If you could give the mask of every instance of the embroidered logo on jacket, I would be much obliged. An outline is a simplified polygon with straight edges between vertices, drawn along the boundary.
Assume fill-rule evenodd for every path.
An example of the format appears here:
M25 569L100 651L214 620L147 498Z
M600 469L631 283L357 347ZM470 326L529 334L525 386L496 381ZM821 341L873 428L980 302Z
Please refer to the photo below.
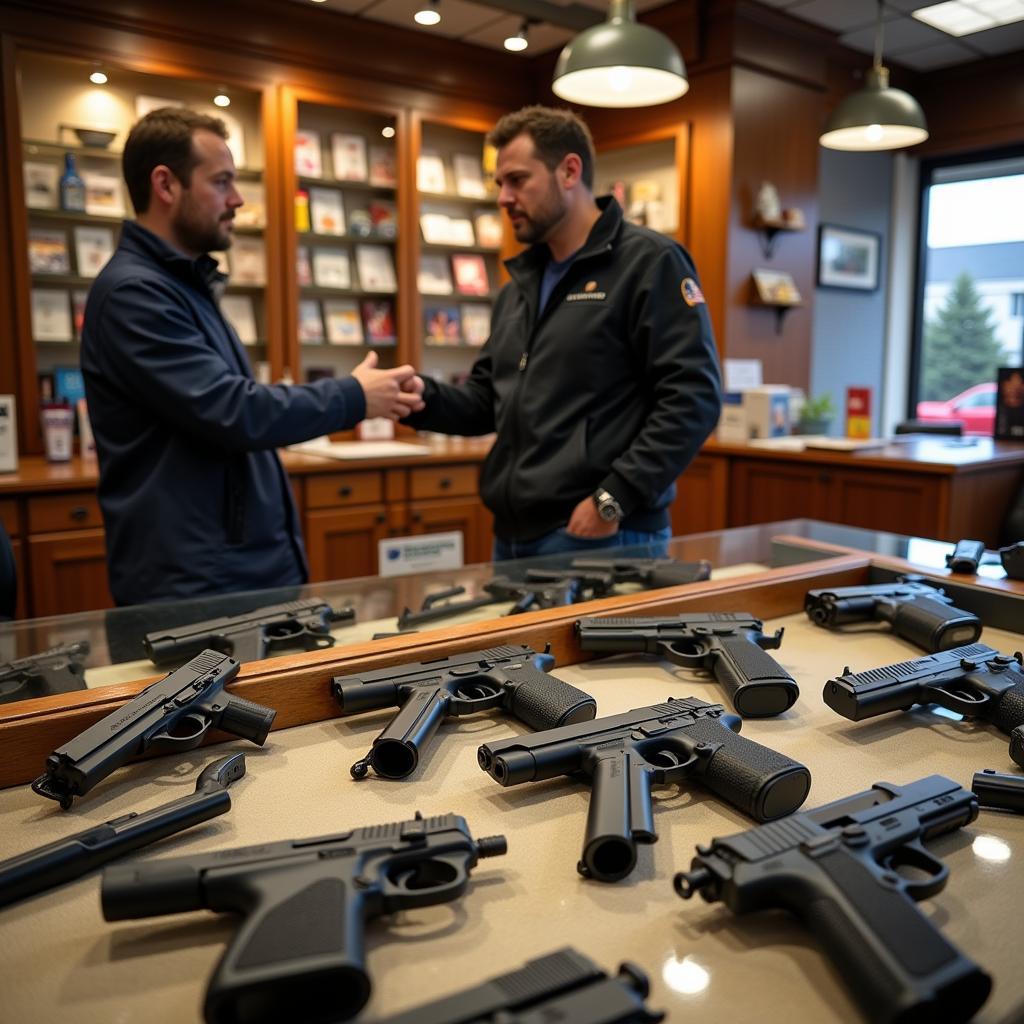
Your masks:
M583 287L582 291L574 293L567 294L566 301L604 300L608 294L604 291L599 291L597 282L593 280L589 280Z
M696 305L705 303L705 299L700 288L694 279L688 277L683 279L680 286L682 297L687 304L692 307Z

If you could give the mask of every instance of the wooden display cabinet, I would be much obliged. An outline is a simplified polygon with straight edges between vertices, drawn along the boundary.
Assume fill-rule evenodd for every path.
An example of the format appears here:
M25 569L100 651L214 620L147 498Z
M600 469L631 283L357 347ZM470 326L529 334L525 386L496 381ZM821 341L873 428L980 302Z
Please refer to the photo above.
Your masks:
M483 139L501 113L496 113L493 119L457 118L448 121L416 119L417 250L415 258L418 305L412 327L421 350L420 367L425 374L445 379L455 379L469 370L479 349L489 334L492 305L506 276L500 262L506 241L503 215L497 207L492 175L485 167Z
M407 358L405 297L406 231L403 227L405 196L400 173L401 162L407 160L406 117L398 110L383 108L355 97L285 86L281 91L283 188L282 203L284 249L289 255L286 264L285 334L291 374L298 383L318 375L346 376L373 348L381 366L394 366Z

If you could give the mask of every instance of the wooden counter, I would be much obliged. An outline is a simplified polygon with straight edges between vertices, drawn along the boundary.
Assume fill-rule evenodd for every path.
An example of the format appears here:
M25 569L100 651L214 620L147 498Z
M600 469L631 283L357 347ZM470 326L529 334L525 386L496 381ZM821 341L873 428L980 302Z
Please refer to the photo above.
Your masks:
M710 441L681 480L680 496L673 510L673 533L680 534L803 517L908 535L954 541L965 538L980 539L992 548L1000 543L1000 529L1011 504L1024 485L1024 445L985 438L955 438L923 435L875 449L847 453L822 450L782 451L751 445L728 445Z
M467 564L490 560L492 520L477 498L479 466L491 446L491 438L430 438L428 455L343 460L282 451L282 460L290 478L303 526L312 581L377 575L377 542L389 536L461 530ZM76 458L65 464L53 464L40 457L22 457L16 473L0 474L0 518L12 539L19 576L19 618L38 617L111 607L106 568L103 524L96 493L99 469L96 460Z

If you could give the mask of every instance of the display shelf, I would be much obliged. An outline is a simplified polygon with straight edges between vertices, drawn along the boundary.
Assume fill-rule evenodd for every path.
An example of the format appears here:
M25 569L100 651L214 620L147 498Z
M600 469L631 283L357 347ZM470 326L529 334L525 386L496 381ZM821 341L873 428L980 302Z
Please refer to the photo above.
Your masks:
M60 223L85 223L108 226L119 228L125 215L104 215L92 214L82 211L70 211L55 209L29 208L26 213L30 219Z
M474 246L452 243L433 243L421 242L421 250L425 252L434 252L455 253L462 252L494 256L498 255L500 251L498 248L473 245Z
M336 188L345 191L361 192L369 194L377 194L387 196L394 196L398 190L393 186L372 184L368 182L348 179L338 179L331 177L318 178L299 175L296 180L300 188L306 189L320 187Z
M779 237L785 233L795 233L805 230L805 225L802 221L787 220L783 218L766 218L756 213L751 224L758 233L759 240L762 251L766 259L771 259Z
M680 212L685 206L681 201L682 187L680 175L686 159L686 141L685 128L649 137L641 135L627 137L603 145L596 155L595 178L595 193L600 194L612 193L622 207L626 219L678 239L682 231Z
M352 244L356 243L373 244L384 244L394 246L397 242L397 236L369 235L360 235L349 232L342 234L321 233L310 231L296 232L297 239L303 244L310 243L318 245L336 243Z

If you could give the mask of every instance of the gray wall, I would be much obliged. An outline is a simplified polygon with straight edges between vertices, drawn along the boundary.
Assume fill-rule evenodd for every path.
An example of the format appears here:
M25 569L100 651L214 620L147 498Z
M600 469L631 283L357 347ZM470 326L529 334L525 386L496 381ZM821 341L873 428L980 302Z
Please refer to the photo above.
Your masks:
M893 162L891 152L868 153L838 152L821 147L819 170L819 216L821 223L871 231L881 235L879 288L873 292L817 287L814 308L810 395L831 392L837 413L830 432L835 435L845 434L845 391L848 386L870 387L872 396L872 434L879 435L883 369L885 365L884 343Z

